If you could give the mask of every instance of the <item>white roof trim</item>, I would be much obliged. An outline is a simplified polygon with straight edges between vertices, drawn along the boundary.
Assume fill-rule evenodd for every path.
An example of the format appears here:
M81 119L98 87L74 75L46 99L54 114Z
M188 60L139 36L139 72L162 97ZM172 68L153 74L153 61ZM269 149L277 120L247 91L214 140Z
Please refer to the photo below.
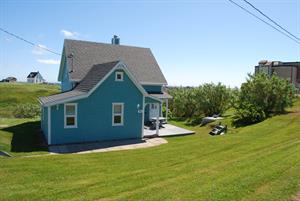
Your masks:
M161 83L147 82L140 82L141 85L153 85L158 86L167 85L167 83Z

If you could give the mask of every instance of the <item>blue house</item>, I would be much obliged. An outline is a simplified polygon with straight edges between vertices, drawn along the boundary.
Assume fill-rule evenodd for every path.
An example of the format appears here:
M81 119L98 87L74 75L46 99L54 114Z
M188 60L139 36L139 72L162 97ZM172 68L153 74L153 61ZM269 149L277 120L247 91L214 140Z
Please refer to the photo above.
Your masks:
M113 44L109 44L65 39L58 78L61 83L61 93L46 97L39 97L42 109L41 122L41 127L47 141L48 145L87 142L107 140L134 139L139 139L143 138L144 128L144 124L152 118L156 118L162 115L162 103L168 104L168 99L172 97L164 91L164 87L168 84L158 64L149 48L144 48L120 45L113 40Z

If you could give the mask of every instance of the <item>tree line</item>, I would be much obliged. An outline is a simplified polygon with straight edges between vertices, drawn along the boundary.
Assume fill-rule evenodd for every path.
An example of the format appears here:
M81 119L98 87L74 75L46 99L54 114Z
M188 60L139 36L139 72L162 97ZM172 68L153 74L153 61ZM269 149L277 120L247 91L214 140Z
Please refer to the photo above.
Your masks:
M242 84L240 89L228 87L220 83L216 84L210 83L201 85L197 87L172 87L168 88L168 93L174 97L169 102L169 116L179 118L201 118L205 116L221 115L230 108L234 108L233 124L237 126L250 124L259 122L275 114L283 113L287 107L293 106L292 105L297 92L296 88L286 80L282 79L275 75L271 76L261 73L263 74L251 75L249 74L246 82Z

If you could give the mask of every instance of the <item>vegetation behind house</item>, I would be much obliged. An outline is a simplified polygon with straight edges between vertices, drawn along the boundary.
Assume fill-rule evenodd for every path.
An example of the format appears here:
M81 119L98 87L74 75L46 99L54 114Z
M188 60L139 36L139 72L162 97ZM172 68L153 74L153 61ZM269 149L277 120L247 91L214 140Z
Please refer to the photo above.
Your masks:
M175 87L169 88L169 93L174 97L170 102L170 117L173 118L186 119L198 122L199 123L201 118L205 116L222 115L230 107L234 109L235 115L231 122L236 126L247 125L259 122L275 114L280 114L284 112L286 108L292 106L294 100L296 96L296 88L291 84L289 82L274 75L270 77L265 74L257 74L255 75L250 75L246 82L242 84L241 89L236 88L232 89L220 84L204 84L197 87Z

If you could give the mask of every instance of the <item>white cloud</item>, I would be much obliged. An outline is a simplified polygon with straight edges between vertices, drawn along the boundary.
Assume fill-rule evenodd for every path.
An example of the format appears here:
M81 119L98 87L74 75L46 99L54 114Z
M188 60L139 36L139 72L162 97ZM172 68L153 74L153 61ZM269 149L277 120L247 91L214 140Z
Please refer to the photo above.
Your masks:
M46 50L44 50L48 48L44 45L40 44L39 44L33 48L32 53L38 55L42 55L46 53Z
M37 62L44 64L51 65L58 64L61 62L59 60L49 59L37 59Z
M66 30L61 30L61 34L65 35L64 36L64 37L69 38L78 38L80 34L77 32L73 32Z

